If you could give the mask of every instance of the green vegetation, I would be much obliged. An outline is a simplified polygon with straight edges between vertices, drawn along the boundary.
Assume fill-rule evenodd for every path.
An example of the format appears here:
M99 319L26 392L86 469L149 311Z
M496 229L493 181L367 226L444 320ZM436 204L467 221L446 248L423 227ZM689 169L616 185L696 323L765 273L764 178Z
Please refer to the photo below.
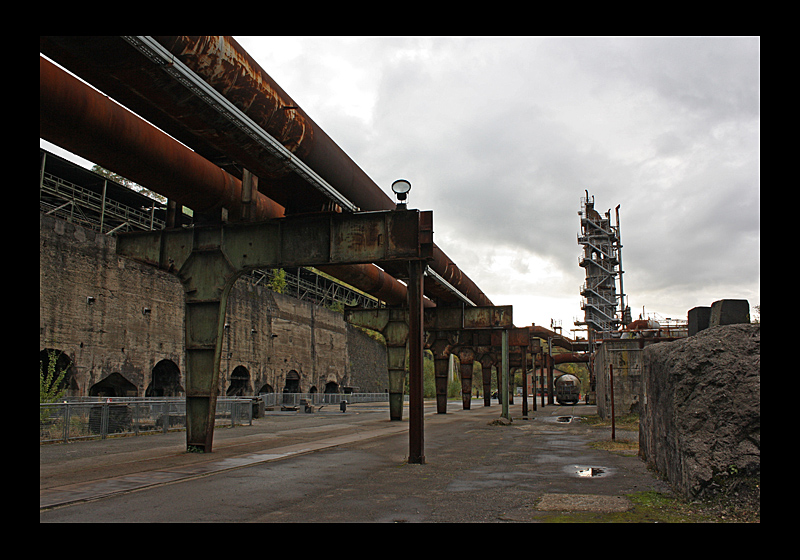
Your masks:
M62 399L66 391L64 385L65 371L58 371L57 366L58 354L52 351L48 353L48 359L46 365L40 360L40 403L51 403Z
M615 420L615 425L616 429L627 430L639 430L639 414L629 414L627 415L617 416ZM586 416L581 418L581 423L593 427L611 427L611 418L603 419L596 415L591 416Z
M284 293L287 283L285 270L281 268L282 269L272 269L272 276L266 285L269 289L277 293Z

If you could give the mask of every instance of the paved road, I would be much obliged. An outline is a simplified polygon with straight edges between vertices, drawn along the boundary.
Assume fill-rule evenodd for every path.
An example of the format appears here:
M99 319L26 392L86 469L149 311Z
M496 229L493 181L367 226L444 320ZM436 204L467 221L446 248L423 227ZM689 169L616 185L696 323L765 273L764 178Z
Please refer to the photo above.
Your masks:
M216 430L214 454L186 454L184 433L40 446L40 522L480 522L537 521L550 510L585 508L607 511L626 507L625 494L653 489L667 491L665 484L656 480L637 457L628 457L590 448L587 443L610 438L610 431L563 420L568 417L595 414L595 406L548 406L521 420L520 404L511 405L512 425L496 425L502 409L497 404L487 408L475 400L470 411L461 410L460 402L451 404L447 415L437 415L432 402L425 407L425 465L408 465L408 422L389 422L386 404L351 405L345 414L335 408L314 413L274 413L253 421L255 425ZM636 439L638 434L617 430L617 439Z

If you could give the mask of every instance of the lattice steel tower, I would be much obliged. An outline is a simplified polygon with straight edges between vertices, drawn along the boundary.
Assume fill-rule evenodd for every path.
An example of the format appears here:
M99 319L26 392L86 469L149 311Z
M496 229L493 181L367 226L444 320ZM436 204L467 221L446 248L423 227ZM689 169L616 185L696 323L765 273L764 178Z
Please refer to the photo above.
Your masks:
M587 325L590 343L603 338L609 338L617 331L619 324L628 324L630 320L630 310L625 305L622 284L621 248L619 222L619 206L616 207L616 226L612 222L609 209L603 217L594 209L594 196L590 198L586 190L586 197L581 199L581 208L580 214L581 232L578 237L578 243L583 247L583 253L579 258L579 265L586 270L586 280L581 289L582 300L581 307L585 313L584 321L575 325ZM620 284L619 296L616 289L617 277Z

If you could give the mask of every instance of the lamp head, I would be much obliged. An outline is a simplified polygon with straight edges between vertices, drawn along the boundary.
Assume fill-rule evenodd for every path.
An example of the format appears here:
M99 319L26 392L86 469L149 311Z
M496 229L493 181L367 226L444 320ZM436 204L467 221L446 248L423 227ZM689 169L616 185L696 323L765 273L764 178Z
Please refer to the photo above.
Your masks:
M405 207L405 201L409 192L411 188L410 182L404 179L400 179L392 182L392 191L396 194L398 201L398 207Z

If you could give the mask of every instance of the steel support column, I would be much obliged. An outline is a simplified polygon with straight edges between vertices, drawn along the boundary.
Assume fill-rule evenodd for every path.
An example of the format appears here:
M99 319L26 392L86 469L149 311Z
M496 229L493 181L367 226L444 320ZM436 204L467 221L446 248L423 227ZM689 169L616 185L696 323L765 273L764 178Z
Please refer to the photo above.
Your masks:
M426 264L422 261L409 261L408 301L409 315L409 400L409 453L408 462L414 464L425 464L424 447L423 392L423 340L424 336L423 323L423 275Z
M462 346L457 353L459 359L460 365L461 393L462 397L462 406L464 410L471 410L472 384L474 357L475 353L472 346Z
M399 308L382 308L378 309L345 309L345 320L349 323L381 333L386 340L387 352L387 366L388 372L390 420L399 422L403 418L406 346L409 334L408 315L407 309Z
M430 347L434 361L434 381L437 411L438 414L445 414L447 409L447 388L449 381L449 358L452 345L449 333L436 331L433 335L433 342Z
M502 340L501 348L502 358L502 393L504 397L502 403L502 417L508 419L509 419L509 401L508 397L509 393L509 347L508 330L503 330L501 334Z
M192 241L191 253L178 273L184 289L185 323L187 448L208 452L212 451L219 373L219 368L228 295L241 271L234 268L221 249L220 229L204 230L196 227ZM216 239L210 239L209 235L220 234Z
M489 407L491 404L491 369L494 363L494 360L491 354L483 354L479 361L482 367L482 381L484 396L484 407Z
M522 381L523 385L522 389L522 416L527 419L528 413L528 403L527 399L528 385L527 355L526 348L521 348L522 360Z

